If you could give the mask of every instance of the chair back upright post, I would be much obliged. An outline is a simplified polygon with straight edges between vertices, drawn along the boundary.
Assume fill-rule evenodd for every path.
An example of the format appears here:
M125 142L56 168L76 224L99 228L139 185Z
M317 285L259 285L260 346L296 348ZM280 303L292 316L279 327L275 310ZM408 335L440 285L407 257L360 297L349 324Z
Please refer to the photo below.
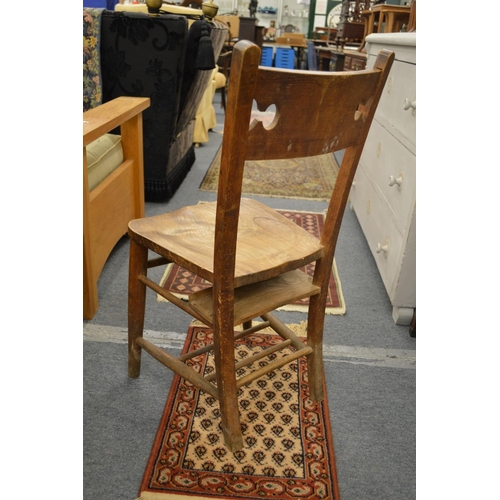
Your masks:
M228 50L221 53L218 59L217 63L219 66L219 71L224 75L225 79L225 83L221 90L221 109L222 107L225 113L226 109L226 98L229 81L230 72L231 64L232 50Z
M237 389L233 366L235 362L234 340L223 332L232 332L234 327L234 284L238 222L241 198L243 174L246 153L245 142L248 131L258 68L261 52L260 48L252 43L245 41L237 43L247 48L243 52L237 50L233 57L227 105L225 120L216 212L214 245L213 318L215 364L220 368L217 372L217 387L226 397L219 401L226 443L231 443L235 450L243 447L239 430L239 418L230 406L231 402L237 400Z

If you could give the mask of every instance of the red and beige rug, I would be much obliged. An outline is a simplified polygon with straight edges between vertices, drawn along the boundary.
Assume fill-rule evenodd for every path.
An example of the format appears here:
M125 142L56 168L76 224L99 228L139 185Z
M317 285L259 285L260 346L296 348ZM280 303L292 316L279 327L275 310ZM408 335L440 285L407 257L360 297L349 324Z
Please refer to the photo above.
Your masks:
M310 199L318 201L329 201L337 176L339 167L332 153L315 157L284 160L246 161L245 166L242 188L244 194L260 195L270 197L276 197L296 199ZM220 161L221 149L219 149L202 182L199 189L203 191L217 191L220 167Z
M209 287L209 283L195 275L189 271L175 264L170 264L167 267L159 285L182 299L186 299L189 294L202 289ZM340 315L345 314L346 308L341 285L335 260L334 259L330 282L326 313L329 314ZM287 211L280 210L279 212L305 229L315 236L319 237L323 228L324 218L322 213ZM283 310L306 312L308 307L309 299L307 298L281 308ZM314 263L304 267L303 270L312 276L314 271ZM157 295L158 301L167 301L162 296Z
M317 405L308 398L307 361L301 358L240 389L239 405L245 446L242 450L232 453L224 446L217 400L175 375L139 491L139 500L237 499L260 500L266 499L281 500L303 499L308 500L339 500L334 448L327 399ZM245 358L282 340L274 334L260 332L236 342L236 358ZM200 348L212 341L212 331L206 327L190 326L183 353ZM207 375L214 370L213 355L209 353L191 359L195 369ZM237 373L242 376L255 366L249 365ZM258 363L267 363L266 358L262 358ZM271 359L282 354L271 354Z

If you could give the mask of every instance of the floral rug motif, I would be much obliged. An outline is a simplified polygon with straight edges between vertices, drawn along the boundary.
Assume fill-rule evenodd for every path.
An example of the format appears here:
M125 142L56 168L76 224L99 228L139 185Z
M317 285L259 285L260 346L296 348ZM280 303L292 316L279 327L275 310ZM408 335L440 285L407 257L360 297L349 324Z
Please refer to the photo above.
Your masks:
M175 264L169 264L166 269L160 282L160 286L182 299L187 300L189 294L209 287L211 284L187 270ZM346 305L344 299L340 280L336 263L334 259L330 281L325 313L327 314L342 315L346 313ZM321 235L324 221L324 217L322 213L277 210L283 215L305 229L310 233L317 237ZM309 298L305 298L278 309L292 311L307 312L309 302ZM312 277L314 272L314 262L301 269ZM160 303L167 300L157 293L157 299Z
M244 449L230 453L224 445L217 400L175 375L139 492L139 500L195 498L202 499L212 498L227 499L241 498L252 500L272 499L289 500L300 498L306 500L339 500L333 441L327 399L317 405L308 397L307 372L307 361L301 358L241 388L238 401L242 425ZM237 359L243 359L282 340L276 335L261 332L235 342ZM206 327L190 326L183 353L200 348L212 342L212 330ZM204 375L214 371L213 353L193 357L190 362L195 369ZM242 377L256 366L249 365L237 372ZM285 354L284 350L269 356L269 360ZM263 357L258 364L268 363Z
M286 160L246 161L242 189L244 194L261 195L271 197L278 197L294 199L311 199L328 202L336 180L339 167L332 153L315 157ZM216 191L218 184L221 149L219 149L200 186L201 191Z

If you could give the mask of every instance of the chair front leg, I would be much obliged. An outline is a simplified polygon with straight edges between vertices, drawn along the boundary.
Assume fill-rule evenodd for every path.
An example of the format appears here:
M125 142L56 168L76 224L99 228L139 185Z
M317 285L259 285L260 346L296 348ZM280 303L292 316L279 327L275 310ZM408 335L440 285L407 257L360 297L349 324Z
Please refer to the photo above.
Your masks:
M94 272L92 258L92 241L91 225L89 219L90 206L88 176L88 167L86 149L87 148L83 147L83 318L87 320L92 320L98 309L98 297L97 280Z
M129 277L128 302L128 365L129 377L136 378L140 375L141 355L141 347L137 345L137 339L143 335L145 311L146 291L146 285L138 279L139 275L147 275L147 265L148 249L131 239L130 244Z

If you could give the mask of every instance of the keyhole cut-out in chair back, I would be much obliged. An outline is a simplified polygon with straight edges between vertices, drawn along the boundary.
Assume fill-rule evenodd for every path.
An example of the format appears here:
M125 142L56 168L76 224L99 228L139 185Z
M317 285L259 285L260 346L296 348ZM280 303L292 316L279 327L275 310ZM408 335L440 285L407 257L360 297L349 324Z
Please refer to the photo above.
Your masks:
M240 41L234 46L222 148L217 201L185 207L166 214L131 221L129 225L130 248L129 303L129 377L139 377L142 349L193 384L218 399L225 444L231 452L243 448L237 396L238 388L302 356L307 356L310 397L317 403L323 399L323 374L322 341L327 289L338 235L351 184L381 93L394 58L393 52L381 51L372 69L353 72L317 72L259 67L261 50L249 41ZM319 240L263 203L241 197L244 162L248 160L281 159L321 155L345 149L326 217L322 235ZM176 358L143 338L146 285L213 329L216 374L205 377L191 369L184 361L198 352ZM294 353L272 361L243 378L237 378L234 348L234 327L241 324L244 328L238 339L268 325L283 338L282 347L293 345ZM188 303L180 300L147 277L148 267L174 262L213 284L211 288L191 294ZM310 297L306 343L302 341L272 313L276 308L305 297ZM276 118L267 128L259 121L249 123L254 98L260 110L276 105ZM315 261L314 278L309 278L300 268ZM160 256L148 262L148 250ZM252 327L253 318L260 318L264 321Z

